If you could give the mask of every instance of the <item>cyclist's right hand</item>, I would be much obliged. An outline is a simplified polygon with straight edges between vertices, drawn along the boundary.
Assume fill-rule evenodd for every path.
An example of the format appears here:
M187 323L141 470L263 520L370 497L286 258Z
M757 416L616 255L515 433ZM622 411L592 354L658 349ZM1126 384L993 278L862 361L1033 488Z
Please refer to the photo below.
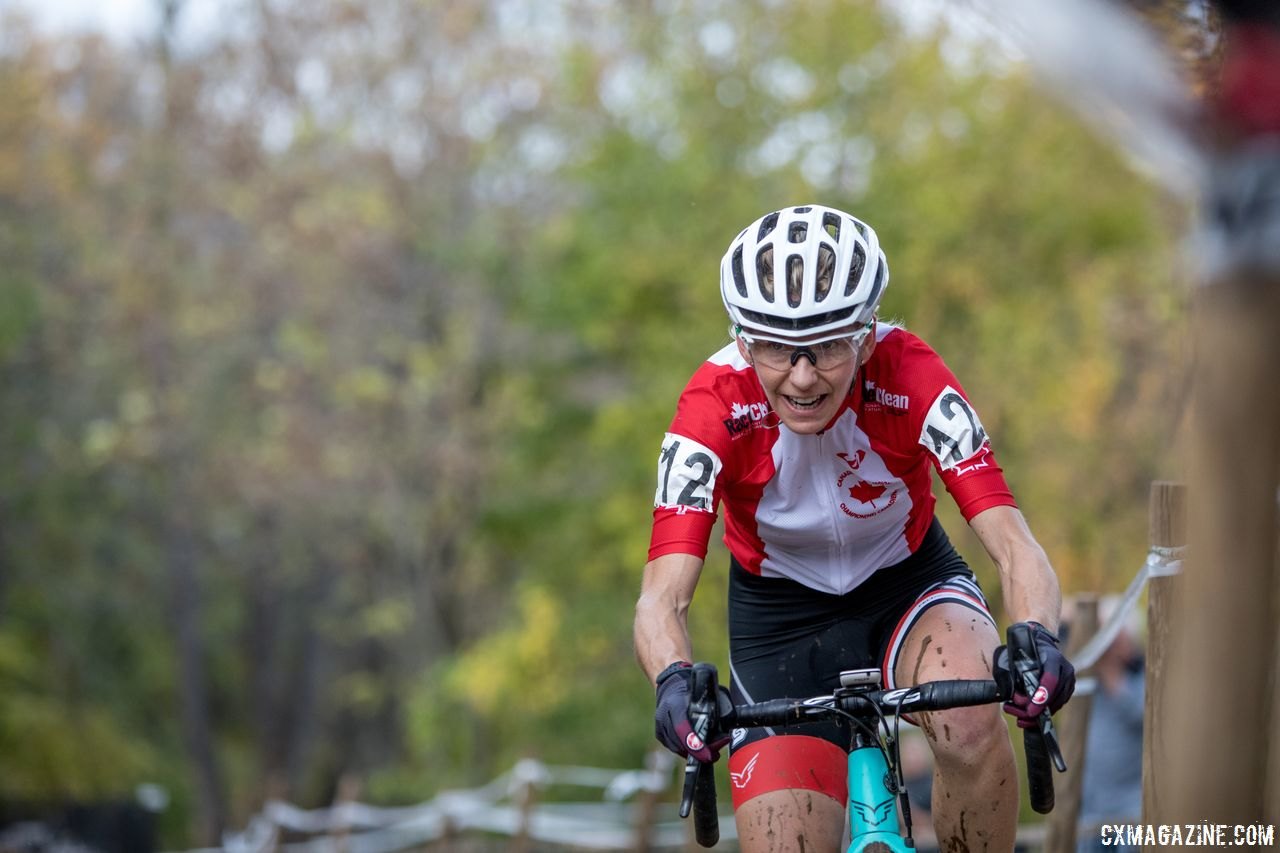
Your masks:
M655 715L655 734L659 742L669 750L682 757L691 756L700 761L709 763L718 760L720 750L729 740L728 734L713 737L712 743L706 743L694 732L694 723L689 713L693 675L693 666L684 662L683 666L674 665L659 676L657 691L657 705ZM722 707L729 702L728 692L721 686L718 704Z

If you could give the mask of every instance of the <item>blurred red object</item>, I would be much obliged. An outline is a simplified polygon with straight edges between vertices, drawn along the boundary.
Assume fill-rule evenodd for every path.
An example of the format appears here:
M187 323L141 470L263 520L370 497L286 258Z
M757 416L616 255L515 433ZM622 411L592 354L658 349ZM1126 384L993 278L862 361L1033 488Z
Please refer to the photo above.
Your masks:
M1226 28L1221 83L1215 107L1217 118L1236 134L1246 137L1280 134L1280 29L1260 22L1239 22Z

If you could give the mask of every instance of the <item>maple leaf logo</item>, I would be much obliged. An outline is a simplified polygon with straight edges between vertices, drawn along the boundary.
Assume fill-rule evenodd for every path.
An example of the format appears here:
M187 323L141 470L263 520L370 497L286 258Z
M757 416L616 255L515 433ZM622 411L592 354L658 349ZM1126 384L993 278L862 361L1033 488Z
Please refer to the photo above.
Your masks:
M886 487L882 485L870 483L863 481L858 481L857 484L849 488L849 493L850 497L862 503L868 504L872 503L878 498L885 493Z
M734 403L731 410L731 417L735 418L740 418L749 415L750 411L749 407L745 404L741 403Z

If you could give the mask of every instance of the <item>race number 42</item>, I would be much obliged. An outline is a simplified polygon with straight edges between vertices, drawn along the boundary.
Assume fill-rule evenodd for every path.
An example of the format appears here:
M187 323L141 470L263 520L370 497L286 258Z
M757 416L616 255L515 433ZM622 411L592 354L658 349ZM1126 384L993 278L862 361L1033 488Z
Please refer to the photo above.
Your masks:
M938 458L942 470L948 470L977 455L982 449L988 437L971 405L956 389L947 386L933 402L924 421L920 441Z
M705 446L687 437L667 433L664 438L658 466L658 482L654 506L665 507L680 507L711 511L715 480L722 467L722 463L715 453Z

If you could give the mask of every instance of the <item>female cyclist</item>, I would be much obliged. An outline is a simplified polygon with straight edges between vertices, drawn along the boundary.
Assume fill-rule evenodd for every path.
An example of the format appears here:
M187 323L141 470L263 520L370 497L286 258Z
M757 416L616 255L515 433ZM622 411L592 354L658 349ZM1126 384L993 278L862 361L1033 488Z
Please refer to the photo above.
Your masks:
M875 316L889 278L885 257L872 228L842 210L810 205L771 211L735 236L721 262L720 286L733 340L702 364L683 391L660 452L651 545L633 626L637 658L657 689L656 733L662 743L677 754L712 760L724 743L704 744L693 734L687 712L692 651L686 621L715 519L722 506L730 560L729 607L731 693L736 703L831 693L844 669L879 667L888 688L936 679L989 678L999 633L973 574L936 520L931 484L934 469L997 566L1010 621L1032 623L1043 668L1040 691L1005 707L1024 724L1067 701L1075 674L1057 647L1060 588L1049 562L1017 508L974 407L943 360L918 337ZM763 730L733 732L729 763L738 832L743 851L837 851L843 829L848 732L841 723L819 723L781 733ZM918 720L936 759L931 811L942 850L1012 850L1018 807L1017 778L1011 745L998 709L988 706L930 714Z

